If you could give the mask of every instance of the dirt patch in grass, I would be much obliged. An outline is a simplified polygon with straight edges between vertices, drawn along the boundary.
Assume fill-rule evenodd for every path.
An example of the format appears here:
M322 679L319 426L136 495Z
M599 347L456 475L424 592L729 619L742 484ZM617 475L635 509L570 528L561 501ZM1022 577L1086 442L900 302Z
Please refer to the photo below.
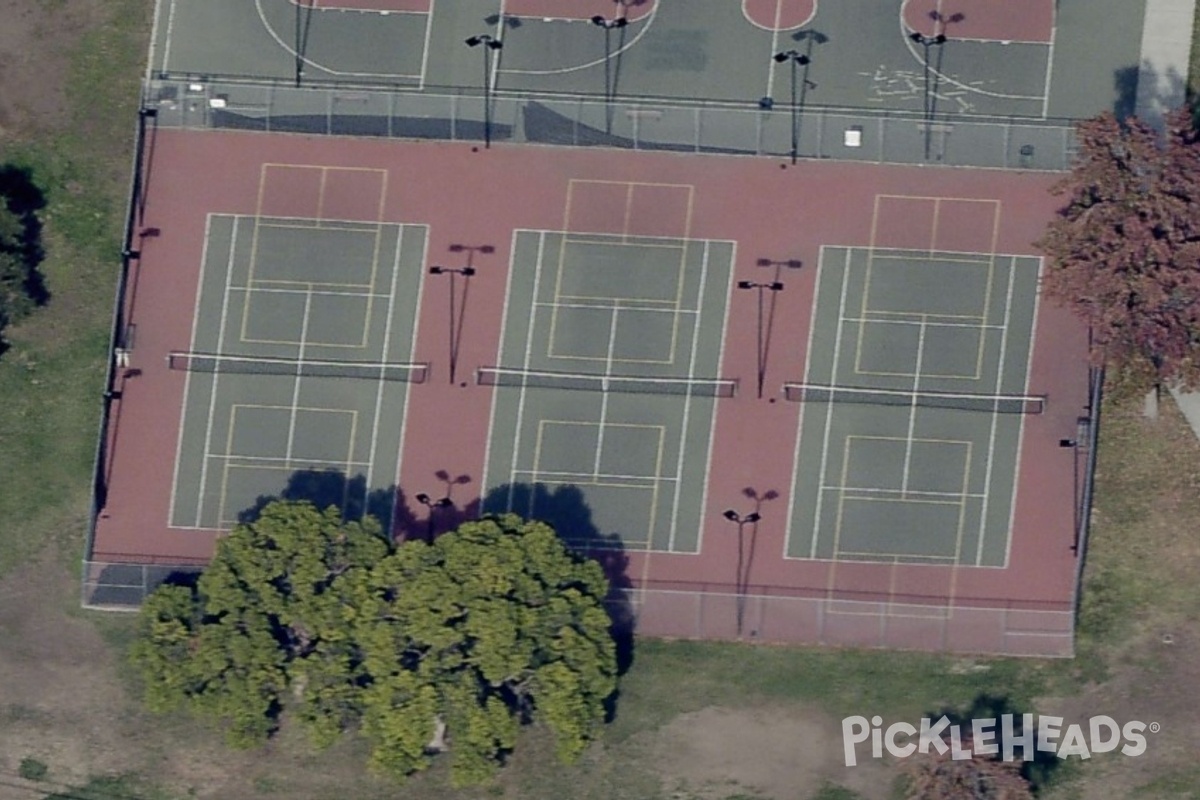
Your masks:
M70 68L71 55L84 34L103 17L103 0L0 0L0 70L0 140L11 134L26 136L54 128L68 119L64 87Z
M686 796L704 800L719 800L739 794L781 800L812 797L829 781L854 790L867 800L886 800L894 776L882 762L859 763L851 769L844 766L840 722L820 710L803 707L770 706L741 708L713 707L679 716L653 735L654 764L660 772L668 796Z

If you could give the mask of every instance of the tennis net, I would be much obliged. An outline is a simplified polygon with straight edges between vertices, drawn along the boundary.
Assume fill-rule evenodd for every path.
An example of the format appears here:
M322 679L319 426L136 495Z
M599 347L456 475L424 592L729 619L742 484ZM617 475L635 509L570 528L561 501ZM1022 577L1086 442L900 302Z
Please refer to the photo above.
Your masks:
M850 387L805 383L785 383L784 388L785 399L796 402L843 402L908 407L914 406L994 413L1039 414L1044 411L1045 397L1034 395L1000 395L962 394L932 391L911 391L887 389Z
M479 367L477 371L477 383L481 385L526 388L547 388L585 391L675 395L720 398L731 398L736 394L737 381L733 379L703 379L586 374L529 370L501 367Z
M345 362L316 360L296 360L268 357L259 357L176 351L167 355L170 369L196 372L288 376L294 377L358 379L422 383L427 379L428 363Z

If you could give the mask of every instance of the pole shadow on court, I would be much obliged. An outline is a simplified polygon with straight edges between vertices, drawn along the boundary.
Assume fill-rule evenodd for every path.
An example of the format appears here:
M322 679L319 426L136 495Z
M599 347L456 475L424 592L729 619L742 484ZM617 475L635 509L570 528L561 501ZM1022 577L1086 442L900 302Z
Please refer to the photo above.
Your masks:
M295 8L294 39L295 66L294 71L294 85L299 88L303 81L307 50L315 6L315 0L292 0Z
M490 490L482 500L481 513L502 513L507 510L550 524L570 551L599 562L610 585L605 604L612 623L610 628L616 646L619 673L624 674L632 666L636 620L632 604L632 582L628 575L629 559L621 539L616 533L603 533L594 523L591 510L581 490L573 485L549 485L541 483L514 483L501 485ZM606 705L609 720L615 717L618 690Z
M785 287L782 277L784 268L796 270L803 267L803 262L798 259L775 260L763 257L755 260L756 267L773 269L772 280L760 282L741 281L737 284L740 289L757 290L758 300L756 350L756 368L757 392L760 399L764 396L764 389L771 348L779 294ZM770 296L769 302L765 302L765 296L768 292Z
M489 244L473 245L454 243L448 247L449 252L457 254L466 253L466 263L458 268L440 265L431 265L428 269L429 274L446 277L449 287L448 328L448 382L454 384L457 379L457 368L465 323L468 297L471 283L470 279L476 274L477 269L475 261L477 255L490 255L495 253L495 247ZM461 294L457 291L460 277L462 285Z
M737 556L735 570L735 624L737 637L741 637L744 633L746 604L751 572L755 557L758 534L758 525L762 518L763 505L778 498L780 493L773 489L761 492L753 487L745 487L742 491L742 495L753 503L750 511L742 513L735 509L727 509L724 513L725 518L736 525L737 547ZM751 637L757 637L757 630L751 630ZM749 528L749 536L745 533Z

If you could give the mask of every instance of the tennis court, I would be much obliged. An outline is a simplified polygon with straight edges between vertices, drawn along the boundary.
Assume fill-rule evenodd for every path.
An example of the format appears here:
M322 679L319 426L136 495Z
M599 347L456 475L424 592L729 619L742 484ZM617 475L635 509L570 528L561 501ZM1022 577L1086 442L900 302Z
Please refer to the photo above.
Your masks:
M378 222L386 173L277 165L263 166L257 215L209 215L191 349L169 354L169 367L188 371L169 516L172 527L186 529L227 529L261 498L282 495L290 477L301 470L340 475L345 493L363 491L363 497L342 496L342 509L365 509L369 493L393 487L404 433L403 421L409 384L427 379L427 365L412 363L412 334L419 302L426 227ZM367 200L362 212L376 221L325 218L327 204L344 212ZM389 525L392 508L374 509ZM309 216L277 216L290 209Z
M537 494L520 488L573 486L581 490L599 532L618 535L626 548L692 553L699 550L711 435L718 399L735 396L737 381L719 377L725 316L735 253L733 242L689 238L693 186L626 183L587 180L570 183L563 231L515 231L499 364L478 369L477 381L495 387L485 483L496 506L485 511L512 510L535 518L554 510L516 507L519 499L534 504Z
M801 433L796 451L787 557L999 567L1007 565L1023 416L1044 411L1044 398L1026 394L1040 262L1038 258L931 250L826 247L822 249L806 380L785 387L788 399L801 401Z

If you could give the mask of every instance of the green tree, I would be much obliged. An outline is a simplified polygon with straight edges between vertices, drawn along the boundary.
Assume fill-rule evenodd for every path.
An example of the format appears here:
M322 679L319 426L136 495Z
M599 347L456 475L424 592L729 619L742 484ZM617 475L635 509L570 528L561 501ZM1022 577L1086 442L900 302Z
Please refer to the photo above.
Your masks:
M369 583L361 589L359 639L377 694L371 694L363 729L376 744L374 763L390 771L402 773L425 765L422 748L434 732L435 717L445 723L452 741L453 777L461 784L486 779L505 752L512 749L520 723L538 720L555 734L558 757L569 762L581 753L604 719L604 703L616 688L616 659L609 618L602 604L609 585L598 563L571 556L550 526L509 515L467 523L428 546L415 544L402 547L367 575ZM409 708L436 709L417 726Z
M1048 295L1073 310L1090 326L1094 361L1116 367L1125 378L1144 385L1180 383L1193 386L1200 382L1200 219L1195 210L1200 202L1200 140L1187 111L1182 109L1167 116L1165 136L1133 118L1122 123L1109 113L1078 125L1079 153L1072 171L1054 190L1068 200L1037 245L1049 257L1043 285Z
M371 766L397 777L428 767L436 752L431 743L445 732L456 784L486 781L515 744L520 724L539 721L556 736L558 756L568 762L579 755L604 721L605 703L617 687L615 650L603 601L609 586L598 563L569 554L550 526L507 515L469 523L429 544L414 541L393 549L372 520L344 523L336 509L320 512L309 503L277 501L266 506L257 520L240 526L220 541L213 562L194 587L163 586L143 606L131 659L142 676L147 706L161 712L183 709L226 724L232 744L252 745L271 735L284 712L301 721L318 745L328 744L345 731L358 730L372 743Z

